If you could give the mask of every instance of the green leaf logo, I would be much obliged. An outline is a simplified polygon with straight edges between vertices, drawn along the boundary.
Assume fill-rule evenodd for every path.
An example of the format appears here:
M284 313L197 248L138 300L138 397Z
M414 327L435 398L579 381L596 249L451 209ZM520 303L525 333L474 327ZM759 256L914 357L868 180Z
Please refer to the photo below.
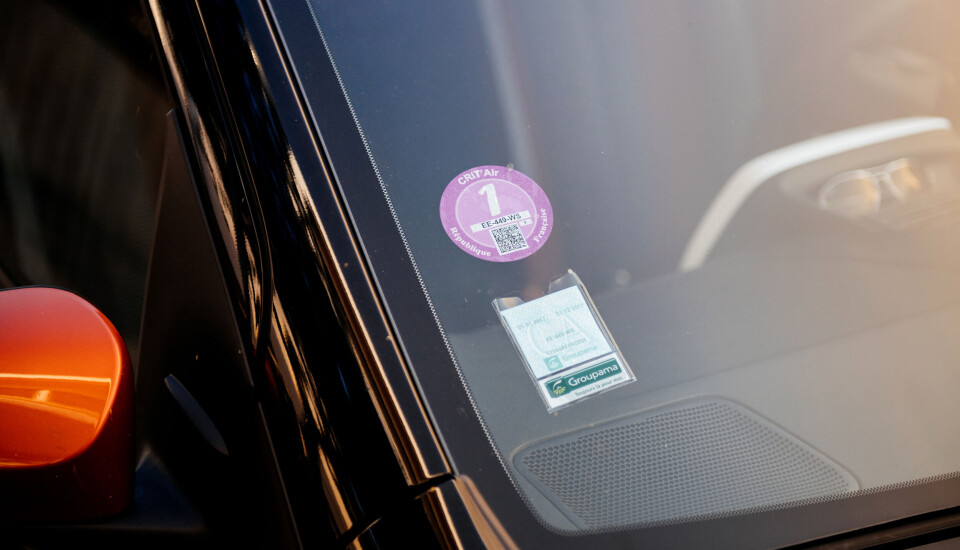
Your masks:
M557 355L553 355L544 359L544 361L549 371L555 371L562 368L562 363Z
M567 374L544 383L547 390L551 392L553 397L561 396L569 390L575 390L587 388L594 386L604 380L619 375L623 372L619 364L616 359L611 359L592 366L575 372L571 374Z

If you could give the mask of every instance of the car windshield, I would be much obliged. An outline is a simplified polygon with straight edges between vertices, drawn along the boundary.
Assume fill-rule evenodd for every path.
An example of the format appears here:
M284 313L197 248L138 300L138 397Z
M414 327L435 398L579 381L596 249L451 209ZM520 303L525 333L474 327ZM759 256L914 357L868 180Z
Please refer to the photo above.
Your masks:
M568 538L804 508L914 488L939 492L960 473L960 367L960 246L960 155L960 58L957 38L960 4L950 1L664 2L501 1L408 3L367 0L336 4L306 0L313 35L289 50L300 79L308 79L312 64L330 63L364 148L378 186L347 198L348 210L362 212L366 200L386 200L394 217L390 224L356 226L378 277L388 277L392 266L376 264L377 230L398 232L421 285L411 298L384 297L401 341L413 329L401 299L427 300L436 322L416 325L442 334L446 348L407 353L443 439L453 438L428 387L434 363L455 371L466 397L459 407L479 420L488 439L473 442L498 456L498 467L539 527ZM451 460L469 476L467 453L453 449ZM782 544L830 534L811 527ZM956 499L903 511L912 514L958 504ZM315 114L327 100L304 85ZM856 521L868 524L897 518L870 512Z

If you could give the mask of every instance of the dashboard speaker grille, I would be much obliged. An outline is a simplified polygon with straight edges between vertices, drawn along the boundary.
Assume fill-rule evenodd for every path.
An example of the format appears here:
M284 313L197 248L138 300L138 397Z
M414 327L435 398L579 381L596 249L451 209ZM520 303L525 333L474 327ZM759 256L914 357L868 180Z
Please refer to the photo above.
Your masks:
M527 447L514 456L515 465L544 495L581 528L598 529L673 521L783 504L858 489L855 479L838 465L765 419L731 402L713 399L673 406L573 433Z

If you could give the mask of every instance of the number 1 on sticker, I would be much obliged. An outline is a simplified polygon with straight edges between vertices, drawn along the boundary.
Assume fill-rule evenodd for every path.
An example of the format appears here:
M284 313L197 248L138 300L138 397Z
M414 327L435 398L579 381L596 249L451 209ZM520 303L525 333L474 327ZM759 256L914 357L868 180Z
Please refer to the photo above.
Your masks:
M501 211L495 187L493 183L488 183L481 188L478 192L481 195L485 195L488 201L488 205L492 218L500 215Z

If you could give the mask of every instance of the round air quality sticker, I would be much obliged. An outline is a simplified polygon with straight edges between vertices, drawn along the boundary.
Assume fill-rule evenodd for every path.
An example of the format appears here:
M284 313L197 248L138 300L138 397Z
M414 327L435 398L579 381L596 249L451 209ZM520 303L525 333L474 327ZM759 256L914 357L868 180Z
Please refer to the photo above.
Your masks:
M461 173L447 185L440 202L440 216L448 237L464 251L485 261L504 262L519 260L531 255L544 245L550 234L553 223L553 212L547 196L534 181L519 171L507 167L488 165L470 169Z

